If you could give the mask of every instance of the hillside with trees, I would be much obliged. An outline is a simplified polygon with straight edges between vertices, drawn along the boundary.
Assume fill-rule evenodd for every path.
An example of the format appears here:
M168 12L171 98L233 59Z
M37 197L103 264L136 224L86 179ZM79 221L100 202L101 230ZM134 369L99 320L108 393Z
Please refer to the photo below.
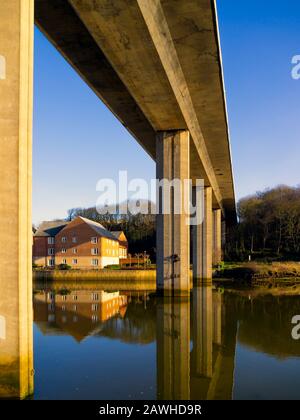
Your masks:
M226 253L227 259L234 260L247 260L250 253L253 259L283 259L300 260L300 187L291 187L282 185L275 188L260 192L242 199L238 203L238 225L230 231L227 240Z
M227 233L227 240L225 254L226 260L247 261L250 255L253 260L300 260L300 187L279 186L244 198L239 201L237 206L238 216L238 224ZM98 213L95 207L85 209L77 208L68 211L68 221L80 215L103 224L109 230L124 230L129 243L129 248L132 254L146 251L150 256L151 260L155 262L156 235L155 216L150 214L146 215L140 214L117 214L113 215L109 214L102 215ZM151 203L148 203L150 209Z

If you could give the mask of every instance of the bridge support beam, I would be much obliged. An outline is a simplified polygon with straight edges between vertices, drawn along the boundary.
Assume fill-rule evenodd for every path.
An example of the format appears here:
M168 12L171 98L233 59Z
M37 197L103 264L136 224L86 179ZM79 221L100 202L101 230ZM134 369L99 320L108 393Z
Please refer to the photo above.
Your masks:
M33 56L34 0L1 0L0 5L0 48L1 62L0 93L0 141L1 145L0 164L0 217L1 221L0 244L0 264L1 268L0 287L0 295L5 297L5 301L0 300L0 397L22 398L32 393L33 389L32 364L32 262L31 255L32 245L31 200L32 136ZM5 377L11 379L10 387L5 386ZM8 244L16 244L14 251Z
M186 214L189 208L189 190L188 183L183 182L190 179L190 153L189 149L190 143L190 136L188 131L175 131L173 132L161 132L157 134L157 143L156 147L157 153L157 177L159 184L157 191L157 202L159 207L157 217L157 290L167 295L181 295L188 294L190 290L190 272L189 268L190 262L190 240L188 214Z
M213 265L219 265L222 260L222 216L221 211L222 210L218 209L213 211Z
M199 281L206 281L210 282L212 279L212 188L207 186L204 190L203 202L194 203L197 207L198 211L202 212L203 216L203 220L202 224L194 226L192 231L193 239L193 275L195 285Z

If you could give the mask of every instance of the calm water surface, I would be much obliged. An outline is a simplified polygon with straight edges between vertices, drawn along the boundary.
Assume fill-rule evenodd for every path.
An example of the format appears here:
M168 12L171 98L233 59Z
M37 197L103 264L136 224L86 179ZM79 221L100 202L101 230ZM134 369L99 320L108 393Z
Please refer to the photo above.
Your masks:
M34 341L35 399L249 399L300 399L300 342L291 338L291 318L300 312L300 297L255 296L252 292L225 292L209 287L194 288L191 299L167 299L159 298L148 292L130 292L103 290L96 286L84 288L75 286L62 288L38 287L34 293Z

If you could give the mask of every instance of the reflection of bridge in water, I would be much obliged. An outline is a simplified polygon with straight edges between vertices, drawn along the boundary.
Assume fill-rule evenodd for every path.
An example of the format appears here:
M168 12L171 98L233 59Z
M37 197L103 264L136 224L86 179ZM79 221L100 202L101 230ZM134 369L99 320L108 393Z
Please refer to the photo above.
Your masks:
M224 329L222 331L222 322L226 324L226 313L222 307L222 295L210 286L193 288L192 311L190 311L190 299L173 299L168 302L162 301L158 303L157 314L157 325L158 329L157 344L157 381L158 387L157 394L159 399L173 400L174 399L192 400L215 399L231 399L233 386L233 375L235 348L235 333L225 336Z
M193 289L191 298L168 298L157 297L146 292L105 292L95 287L87 290L74 288L60 289L39 286L34 293L34 321L41 333L46 336L71 336L80 347L88 337L109 339L134 346L156 343L156 397L161 400L184 399L198 400L211 399L231 399L233 395L234 374L236 347L237 343L260 352L274 356L281 360L290 357L300 357L299 344L290 337L290 321L293 314L297 312L299 300L295 297L254 296L251 292L227 293L222 294L211 286L200 286ZM24 397L33 383L33 351L30 345L31 339L27 338L28 324L17 324L12 303L1 299L0 306L2 315L0 322L0 397ZM114 359L106 362L114 369ZM137 380L143 382L143 371ZM155 349L150 358L155 361ZM125 356L124 363L128 363ZM134 371L134 365L130 368Z

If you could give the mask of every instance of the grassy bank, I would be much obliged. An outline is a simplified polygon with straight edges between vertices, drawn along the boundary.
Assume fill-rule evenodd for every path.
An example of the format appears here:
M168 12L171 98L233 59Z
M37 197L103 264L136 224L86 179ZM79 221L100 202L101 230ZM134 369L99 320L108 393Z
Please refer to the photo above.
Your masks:
M250 263L224 263L222 267L216 271L215 277L218 278L231 279L238 283L246 283L253 286L263 285L262 286L274 285L291 286L300 284L300 263L294 262L285 262L263 263L252 262Z

